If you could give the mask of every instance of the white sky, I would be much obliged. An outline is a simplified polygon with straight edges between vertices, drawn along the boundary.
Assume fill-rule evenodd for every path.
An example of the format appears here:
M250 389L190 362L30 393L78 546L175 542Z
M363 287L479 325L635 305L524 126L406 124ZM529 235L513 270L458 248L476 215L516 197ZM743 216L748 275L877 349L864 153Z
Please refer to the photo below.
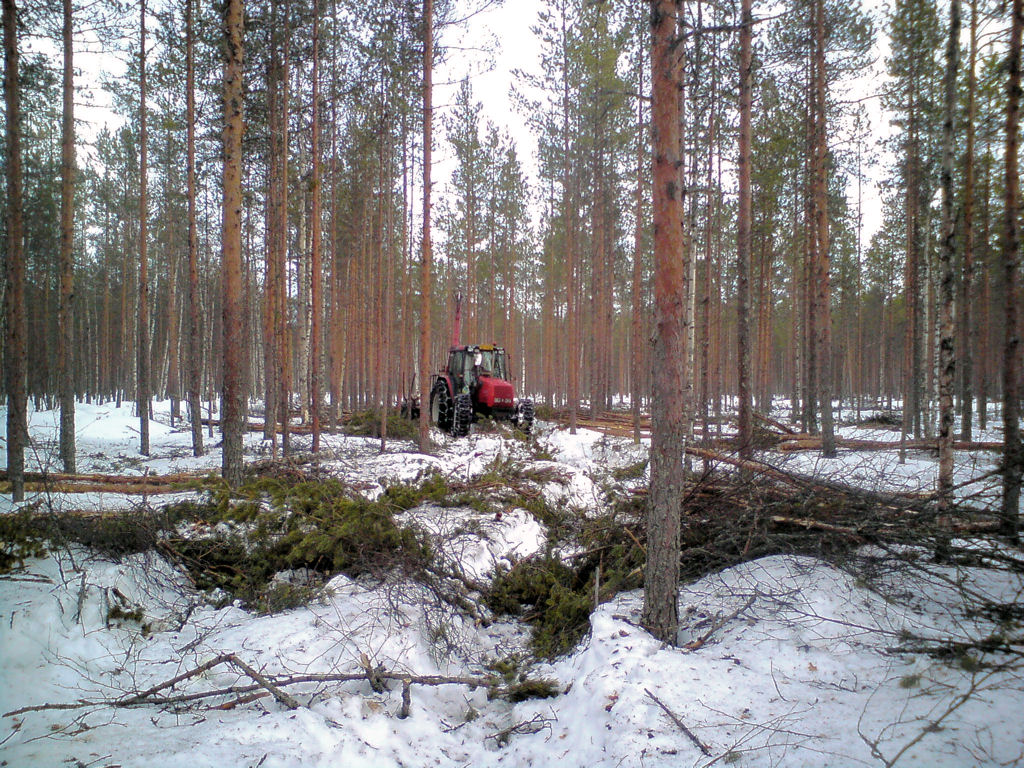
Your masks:
M525 117L517 112L509 97L514 69L540 72L540 46L530 29L537 21L538 11L547 4L542 0L505 0L505 4L481 14L472 20L466 30L447 30L441 42L446 45L466 46L461 52L453 50L448 61L438 73L438 81L448 81L448 85L439 85L435 102L441 109L452 103L456 86L466 74L471 74L475 98L483 103L483 115L501 127L506 127L517 143L520 158L531 181L536 181L536 139L527 127ZM864 143L864 154L880 160L874 167L863 167L868 177L861 189L863 224L863 247L866 252L872 234L882 226L882 206L879 184L886 177L888 161L880 143L893 131L877 97L865 100L871 134ZM876 36L875 64L871 71L850 87L851 98L862 98L876 93L884 79L884 58L888 52L888 41L879 25ZM450 178L453 166L445 146L439 142L438 176L442 179ZM494 42L492 67L487 68L487 56L474 48L489 39ZM858 185L852 181L849 188L851 215L856 215ZM877 13L883 0L866 0L865 6ZM833 143L847 137L829 136Z
M442 134L441 116L451 106L458 83L470 73L475 96L482 102L484 117L510 133L516 142L520 159L531 182L536 182L536 140L527 126L525 117L517 111L510 98L514 68L539 72L540 47L530 28L537 22L537 13L545 4L544 0L505 0L504 4L490 9L474 17L462 28L449 28L442 32L441 43L449 48L448 58L436 74L436 132ZM96 85L86 94L80 94L75 115L83 129L81 139L90 143L103 124L118 126L123 119L111 112L109 95ZM107 53L99 53L97 45L92 41L86 48L79 45L75 64L84 72L79 81L97 83L101 73L119 76L125 71L125 62ZM881 226L881 202L878 185L886 173L884 161L866 171L869 177L862 190L864 227L863 243L866 250L871 234ZM888 118L883 114L879 98L865 101L875 142L869 139L865 146L866 154L880 156L880 141L891 133ZM887 40L879 28L875 70L850 89L855 99L876 92L882 80ZM439 139L435 150L438 156L435 172L438 192L443 194L453 170L453 163L445 142ZM55 49L36 38L32 47L56 56ZM855 215L857 187L854 182L850 187L851 213ZM84 162L91 154L91 147L83 146L80 150ZM881 0L867 0L868 7L879 7ZM489 45L493 53L482 50Z

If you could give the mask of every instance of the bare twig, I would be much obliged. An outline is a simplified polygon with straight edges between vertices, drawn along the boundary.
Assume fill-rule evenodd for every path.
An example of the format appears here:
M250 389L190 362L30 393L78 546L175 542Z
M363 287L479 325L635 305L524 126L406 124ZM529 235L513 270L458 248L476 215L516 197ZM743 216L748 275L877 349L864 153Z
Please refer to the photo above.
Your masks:
M237 667L241 670L248 676L272 694L277 701L289 709L298 709L299 703L291 696L272 683L260 673L233 654L231 654L229 660L231 664Z
M748 609L753 605L756 599L757 595L752 595L742 606L725 616L717 619L713 622L711 627L700 637L684 646L687 650L696 651L705 645L717 631L723 627Z
M645 688L645 692L669 717L682 731L700 750L706 756L711 756L712 753L709 747L699 740L699 739L682 721L678 716L674 713L654 694L649 689Z
M546 729L550 729L552 719L539 714L534 716L531 720L519 722L513 725L489 735L484 738L493 739L500 744L506 744L512 735L525 735L534 734Z

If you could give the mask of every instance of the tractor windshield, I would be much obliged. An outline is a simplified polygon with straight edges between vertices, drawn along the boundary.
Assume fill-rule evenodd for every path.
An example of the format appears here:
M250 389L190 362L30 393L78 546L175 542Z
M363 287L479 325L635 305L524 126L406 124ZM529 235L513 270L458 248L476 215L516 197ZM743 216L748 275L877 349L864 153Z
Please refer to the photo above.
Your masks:
M494 352L490 350L482 350L478 354L479 359L478 366L481 373L487 375L495 375L494 368Z
M496 350L484 352L484 366L491 376L500 379L508 381L510 378L507 366L507 360L503 349L497 349Z

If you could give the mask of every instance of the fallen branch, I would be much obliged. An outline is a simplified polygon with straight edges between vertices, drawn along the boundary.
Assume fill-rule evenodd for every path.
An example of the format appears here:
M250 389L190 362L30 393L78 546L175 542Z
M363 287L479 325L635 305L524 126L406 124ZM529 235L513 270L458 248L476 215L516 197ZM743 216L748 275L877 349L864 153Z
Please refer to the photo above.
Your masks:
M790 426L759 413L754 412L754 419L769 425L775 428L786 435L794 436L799 434L797 430Z
M240 669L248 676L268 691L281 704L291 710L297 709L299 706L298 702L291 696L272 683L256 670L244 662L232 653L228 659L230 663Z
M645 688L645 692L670 718L682 731L700 750L706 756L711 756L711 751L709 747L699 740L697 736L684 724L678 716L674 713L654 694L649 689Z
M381 686L382 681L400 681L403 686L403 712L408 708L407 693L412 685L432 686L465 685L471 689L482 688L487 690L488 698L502 698L517 701L527 698L556 695L558 689L554 682L544 679L507 684L500 678L492 675L476 676L413 675L383 671L382 666L356 673L338 674L264 675L243 662L231 653L225 653L142 692L116 698L92 700L81 699L72 703L51 703L27 706L5 713L3 717L11 717L31 712L51 710L70 710L97 707L165 706L186 704L229 696L235 697L233 701L214 705L210 708L230 708L257 698L250 695L261 690L269 693L287 708L292 709L299 707L299 702L281 689L295 685L309 683L339 683L364 681ZM158 694L222 664L231 664L255 682L247 685L234 685L200 692L163 696Z
M798 518L777 515L770 517L770 522L777 525L790 525L799 526L809 530L812 529L820 530L852 536L860 540L863 538L859 531L853 528L832 524L809 518Z
M519 722L513 725L492 734L488 734L484 739L494 739L497 743L502 745L507 744L512 735L527 735L534 734L546 729L550 729L551 719L538 714L528 721Z
M1017 656L1024 656L1024 637L1012 637L1008 638L990 637L974 641L949 641L930 644L923 640L921 645L890 646L885 649L887 653L910 654L919 654L939 658L960 657L972 651L983 653L999 653Z
M741 607L729 614L714 621L710 629L699 638L685 645L684 648L691 651L696 651L705 645L716 632L748 609L753 605L756 599L756 595L752 595Z
M231 710L239 706L270 696L271 694L265 691L259 691L254 693L242 696L222 704L210 707L211 710L226 711Z

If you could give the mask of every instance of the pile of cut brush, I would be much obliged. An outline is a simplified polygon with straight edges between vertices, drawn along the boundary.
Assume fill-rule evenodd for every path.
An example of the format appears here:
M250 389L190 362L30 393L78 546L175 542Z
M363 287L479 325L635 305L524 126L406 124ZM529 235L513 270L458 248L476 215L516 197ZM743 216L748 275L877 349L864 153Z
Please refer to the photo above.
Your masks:
M684 490L681 568L683 579L692 579L744 562L776 554L807 554L834 561L868 544L887 550L916 547L954 557L958 551L950 543L958 537L980 537L997 534L1001 522L994 512L957 504L942 505L938 495L907 493L887 494L786 472L770 465L714 454L715 460L734 465L739 471L710 470L694 475ZM646 489L633 490L633 503L638 509L645 501ZM639 523L634 533L642 541Z

